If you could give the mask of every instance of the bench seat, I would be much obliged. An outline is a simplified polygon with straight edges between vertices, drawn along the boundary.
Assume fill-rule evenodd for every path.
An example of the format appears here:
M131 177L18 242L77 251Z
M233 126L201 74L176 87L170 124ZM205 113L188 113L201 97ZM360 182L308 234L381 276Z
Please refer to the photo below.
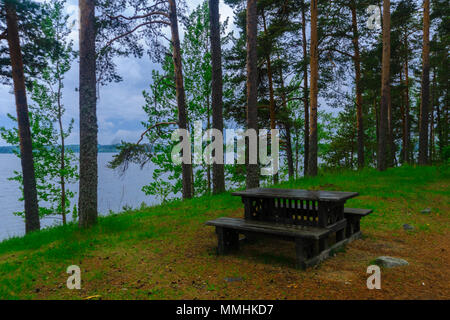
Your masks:
M295 242L296 254L296 267L303 269L314 265L330 256L334 250L347 242L344 238L344 232L347 221L344 219L326 228L322 228L269 222L224 217L204 223L210 226L215 226L218 240L218 254L222 255L239 249L239 234L243 234L247 237L253 235L264 234L281 238L285 240L292 240ZM329 248L328 240L330 234L336 232L338 242L333 247Z
M327 236L332 231L327 229L295 225L275 224L270 222L250 221L238 218L231 218L223 217L206 223L206 225L226 228L235 230L262 233L280 236L284 236L296 238L297 237L308 239L318 240Z
M374 210L368 209L367 209L349 208L344 208L344 214L347 215L352 215L357 216L364 217L374 212L372 211Z
M369 209L348 208L344 208L344 214L347 221L346 232L346 236L347 238L354 237L352 238L357 238L361 237L361 233L360 224L361 219L367 216L373 212L373 210Z

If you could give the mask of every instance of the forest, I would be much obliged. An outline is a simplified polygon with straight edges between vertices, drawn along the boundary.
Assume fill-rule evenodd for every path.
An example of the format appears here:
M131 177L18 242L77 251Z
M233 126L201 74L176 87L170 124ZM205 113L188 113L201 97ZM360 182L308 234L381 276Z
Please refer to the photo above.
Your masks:
M356 170L371 166L381 171L406 164L428 165L448 162L448 91L449 7L445 0L421 1L408 0L373 2L353 0L331 1L225 0L234 12L232 28L228 18L221 21L218 0L205 1L191 11L185 1L79 1L79 49L69 37L76 24L65 11L66 1L5 1L1 3L0 32L1 80L14 90L17 113L7 116L18 125L15 129L1 127L1 136L21 159L23 169L12 178L19 182L25 206L24 213L27 231L39 230L39 217L50 213L65 216L70 209L78 212L80 226L88 227L97 221L97 161L98 145L97 98L102 86L123 80L115 63L116 57L134 57L151 60L162 67L151 72L148 89L143 92L146 104L126 108L143 108L148 118L141 120L142 134L140 141L124 141L109 167L125 172L131 162L145 167L150 162L157 167L143 192L158 196L164 202L181 197L186 199L243 187L249 188L315 175L321 170L344 168ZM195 121L201 121L205 129L243 128L250 129L279 129L280 135L281 171L272 177L260 177L257 165L191 164L174 165L170 157L174 144L170 134L175 128L192 130ZM74 120L66 120L63 93L65 75L75 65L79 67L80 149L79 158L64 143L73 130ZM72 194L66 192L65 185L73 179L80 181L78 204L71 203ZM51 198L51 208L38 204Z

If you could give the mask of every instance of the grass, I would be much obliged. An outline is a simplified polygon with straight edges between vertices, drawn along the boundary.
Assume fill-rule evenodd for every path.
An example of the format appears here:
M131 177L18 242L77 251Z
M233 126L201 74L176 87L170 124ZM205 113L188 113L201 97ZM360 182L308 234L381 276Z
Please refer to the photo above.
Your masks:
M235 255L220 257L215 255L216 238L212 229L204 226L205 221L221 216L243 216L242 202L228 193L135 210L100 218L98 225L88 230L81 230L74 224L52 228L20 238L9 239L0 243L0 299L81 299L94 296L103 299L248 298L314 299L329 298L416 298L421 295L412 289L421 290L423 297L449 298L447 267L449 260L449 166L421 167L406 166L381 172L375 170L326 172L316 177L283 183L276 187L324 190L357 191L361 197L350 200L348 206L374 209L374 214L364 219L362 225L364 239L353 243L317 268L303 272L293 269L293 248L290 243L270 241L248 245ZM412 262L408 270L388 270L387 279L392 276L391 287L379 293L370 293L365 287L365 267L379 255L397 254ZM69 291L65 285L68 276L65 272L69 265L79 265L82 270L83 289L79 291ZM418 277L433 283L432 287L421 288ZM402 229L405 223L415 227L414 231L407 232ZM223 280L227 277L238 278L243 280L230 283ZM428 215L421 214L421 210L431 207L433 212Z

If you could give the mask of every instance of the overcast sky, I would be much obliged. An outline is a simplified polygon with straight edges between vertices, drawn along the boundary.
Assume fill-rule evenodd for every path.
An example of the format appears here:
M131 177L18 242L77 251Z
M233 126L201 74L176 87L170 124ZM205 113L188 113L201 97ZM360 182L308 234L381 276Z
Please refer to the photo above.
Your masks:
M143 129L140 123L145 117L142 107L145 103L141 92L149 88L152 70L160 68L154 64L145 55L142 59L126 58L116 60L119 72L123 79L121 83L114 83L100 89L100 98L98 102L97 110L99 129L99 144L112 144L119 143L123 140L131 142L137 141ZM78 86L78 62L76 62L66 76L64 95L64 104L67 110L65 119L67 123L70 119L74 118L76 122L73 134L68 140L69 144L79 144L78 113L78 94L75 90ZM7 113L15 114L15 105L11 87L0 85L0 126L10 127L14 125L7 117ZM221 0L220 5L221 21L229 17L232 23L233 10ZM78 0L68 0L67 11L75 21L78 16ZM191 11L197 7L204 0L186 0ZM75 42L75 46L78 50L78 28L76 27L71 35ZM7 144L0 138L0 146Z

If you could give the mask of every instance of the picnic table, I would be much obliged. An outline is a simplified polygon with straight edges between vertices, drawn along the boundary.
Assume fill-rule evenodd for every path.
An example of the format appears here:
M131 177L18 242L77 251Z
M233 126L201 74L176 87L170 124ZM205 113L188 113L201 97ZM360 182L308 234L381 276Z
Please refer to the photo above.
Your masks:
M373 211L369 209L361 209L345 208L346 201L360 195L355 192L321 191L315 191L292 189L277 189L257 188L232 194L241 197L244 205L245 214L243 219L224 217L205 223L211 226L215 226L218 239L218 254L224 254L239 249L239 234L243 234L249 238L255 235L262 234L295 241L296 247L296 266L303 269L318 263L330 256L330 253L349 242L361 237L360 220Z

